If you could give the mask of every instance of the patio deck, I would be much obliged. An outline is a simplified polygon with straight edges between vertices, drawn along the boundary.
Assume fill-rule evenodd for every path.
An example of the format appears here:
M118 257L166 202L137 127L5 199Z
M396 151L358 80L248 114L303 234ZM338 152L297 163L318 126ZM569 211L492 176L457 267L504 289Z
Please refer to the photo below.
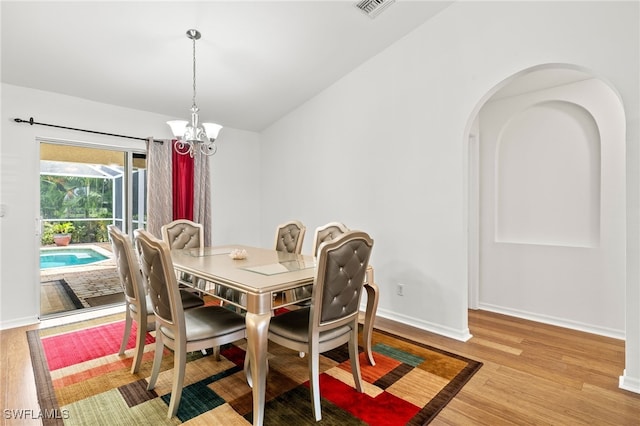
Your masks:
M87 265L46 269L40 271L41 275L41 282L64 279L76 295L81 302L84 308L97 308L87 302L87 298L110 295L123 292L116 270L114 259L111 256L109 259L96 263ZM93 243L89 244L71 244L66 247L73 248L71 247L81 248L89 246L97 246L104 251L111 253L111 247L110 243ZM77 313L76 309L68 313ZM41 313L46 316L46 312Z

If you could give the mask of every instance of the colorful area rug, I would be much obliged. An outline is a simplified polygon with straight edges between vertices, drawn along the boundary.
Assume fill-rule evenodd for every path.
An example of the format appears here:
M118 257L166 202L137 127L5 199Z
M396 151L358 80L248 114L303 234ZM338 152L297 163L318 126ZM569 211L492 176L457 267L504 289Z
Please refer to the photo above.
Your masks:
M63 279L41 282L41 315L43 316L81 309L84 307L81 301L73 291L67 282Z
M135 332L132 332L127 351L123 357L117 355L125 323L119 319L114 322L91 326L81 323L27 332L41 410L48 414L43 420L43 425L170 425L177 424L200 425L246 425L252 423L252 395L243 373L245 340L221 348L221 361L199 352L190 354L187 365L182 400L176 417L166 419L171 389L173 354L165 349L161 371L155 390L147 392L146 387L152 364L154 341L153 332L147 334L145 352L139 375L130 373ZM322 355L320 365L321 374L322 424L339 425L427 425L457 393L481 366L479 362L376 330L373 337L375 366L371 366L362 352L360 360L365 387L365 393L359 393L353 388L346 346ZM298 353L270 343L264 424L269 425L316 425L312 415L308 385L308 363Z

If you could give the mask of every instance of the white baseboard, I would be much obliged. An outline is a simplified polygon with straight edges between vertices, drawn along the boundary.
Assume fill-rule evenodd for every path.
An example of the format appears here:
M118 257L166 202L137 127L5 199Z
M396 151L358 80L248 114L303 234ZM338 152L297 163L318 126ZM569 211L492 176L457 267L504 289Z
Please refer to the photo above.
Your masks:
M98 317L124 312L125 308L124 304L108 307L88 308L77 310L79 312L72 311L48 318L42 319L42 320L37 317L26 317L8 321L0 322L0 330L8 329L36 324L41 324L41 327L50 327L91 319Z
M468 341L472 336L470 333L468 328L463 330L454 329L437 324L406 316L397 313L382 309L378 309L376 315L376 316L391 320L414 327L460 341Z
M636 393L640 394L640 378L634 378L626 376L626 369L620 377L619 378L619 388Z
M484 303L480 303L478 309L484 310L538 322L561 327L585 332L622 340L625 340L625 331L606 328L561 318L538 314Z
M0 322L0 330L10 329L13 328L31 325L39 323L39 319L36 315L35 317L26 317L5 321Z
M91 309L83 309L76 312L73 311L64 315L41 320L41 327L44 328L62 325L92 319L103 316L120 313L125 311L125 307L124 304L119 305L108 307L102 307Z

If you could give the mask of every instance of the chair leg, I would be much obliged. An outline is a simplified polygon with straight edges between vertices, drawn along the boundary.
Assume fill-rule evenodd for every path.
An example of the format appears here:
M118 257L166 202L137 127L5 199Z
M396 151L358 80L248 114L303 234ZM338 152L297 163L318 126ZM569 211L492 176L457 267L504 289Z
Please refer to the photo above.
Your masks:
M174 351L174 374L170 402L168 412L168 418L170 419L176 415L180 403L183 386L186 362L186 347L178 348Z
M351 368L356 388L358 392L363 393L363 385L359 361L358 338L358 329L356 326L352 331L348 346L349 346L349 352Z
M147 390L152 390L155 386L155 384L159 374L164 348L164 344L162 340L162 334L160 330L157 330L156 334L156 338L155 353L154 358L151 375L148 383Z
M131 329L132 325L132 318L131 313L127 305L125 315L125 327L124 331L123 338L119 351L119 355L124 355L130 334Z
M134 374L138 372L140 367L144 350L144 344L146 335L147 325L147 320L146 316L144 317L140 316L137 320L136 345L134 351L134 355L132 364L131 373Z
M312 409L316 422L321 420L320 388L319 387L319 355L318 350L310 348L308 355L309 365L310 389Z

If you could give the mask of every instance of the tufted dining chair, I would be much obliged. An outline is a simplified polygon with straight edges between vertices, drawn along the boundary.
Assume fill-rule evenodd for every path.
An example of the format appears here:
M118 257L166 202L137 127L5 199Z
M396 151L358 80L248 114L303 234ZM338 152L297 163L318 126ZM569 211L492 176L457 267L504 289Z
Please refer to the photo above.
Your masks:
M330 222L326 224L318 227L314 231L313 252L313 256L316 257L319 247L323 242L330 241L334 239L348 231L348 228L343 223L337 222ZM296 304L299 306L307 306L311 303L309 299L312 293L313 285L306 285L295 289L294 288L293 294L296 300L308 299ZM304 357L304 352L300 352L300 357Z
M125 328L122 342L119 351L119 355L124 355L131 331L133 320L137 325L136 342L131 370L132 374L137 373L140 367L146 334L148 326L154 324L155 319L152 311L148 311L146 293L135 257L131 240L128 235L122 232L114 225L108 225L108 232L116 265L116 269L124 292L126 305L125 314Z
M363 393L363 384L360 371L358 344L358 324L359 308L364 279L374 241L367 234L359 231L348 231L335 239L321 244L319 248L316 272L310 306L286 312L271 319L268 336L269 340L287 348L309 354L308 359L310 382L310 390L313 413L316 421L321 420L321 413L319 379L319 354L338 347L348 342L350 363L356 389Z
M349 230L343 223L339 222L330 222L326 224L321 226L320 226L315 229L313 245L313 256L316 257L319 247L323 242L330 241L345 233L349 231Z
M323 242L332 240L348 231L348 228L343 224L339 222L330 222L315 229L313 245L313 256L317 257L318 248ZM305 299L311 296L313 285L309 285L301 287L294 290L296 300ZM308 300L300 303L302 305L309 305Z
M138 373L141 363L146 333L155 323L155 317L134 250L132 242L129 236L114 225L109 225L107 229L116 265L117 272L125 297L125 328L121 345L119 351L119 355L124 355L131 331L133 321L137 323L136 342L131 370L132 374ZM187 292L180 292L181 300L185 309L204 305L204 301L191 293Z
M203 225L186 219L177 219L161 227L161 235L163 240L169 245L170 249L183 249L198 248L202 249L204 246L204 229ZM184 289L200 294L197 290L198 284L198 279L190 274L182 273L177 273L178 282L182 285Z
M162 239L168 244L171 249L198 248L202 248L204 245L204 229L203 225L186 219L177 219L161 227L161 231Z
M299 221L293 220L278 226L276 230L275 243L275 250L284 252L300 254L301 252L304 236L307 228Z
M168 411L168 418L175 416L180 403L185 375L187 353L238 341L246 337L245 317L221 306L203 306L188 310L184 310L181 303L169 246L165 241L158 239L144 229L136 229L134 233L134 239L143 275L149 284L149 290L156 321L156 341L154 361L147 389L154 389L159 373L165 346L174 352L174 362L171 394ZM215 360L219 360L218 352Z
M161 231L162 239L169 245L170 249L177 249L204 248L204 229L203 225L186 219L177 219L161 227ZM186 273L181 272L177 274L178 283L182 285L185 290L192 291L202 296L201 292L197 289L204 285L203 280ZM224 304L221 298L220 305ZM242 311L238 308L238 312Z

